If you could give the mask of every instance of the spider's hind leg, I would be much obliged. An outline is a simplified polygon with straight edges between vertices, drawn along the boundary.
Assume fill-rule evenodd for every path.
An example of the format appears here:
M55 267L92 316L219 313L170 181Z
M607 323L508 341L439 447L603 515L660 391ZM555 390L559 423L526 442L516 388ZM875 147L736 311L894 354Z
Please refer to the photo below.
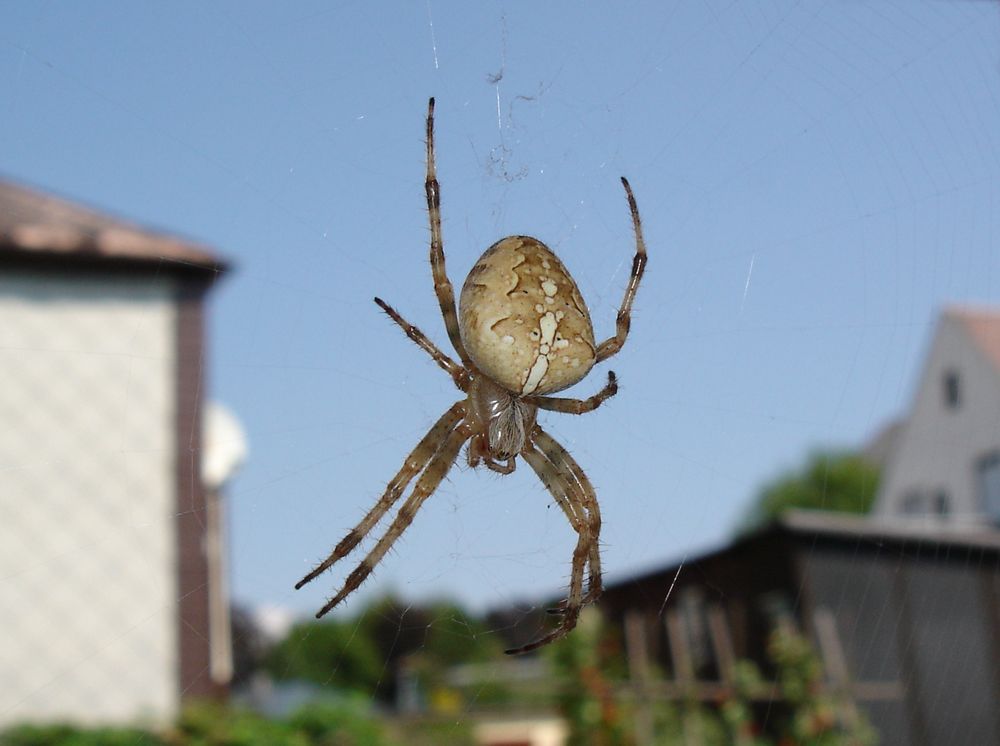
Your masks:
M583 598L582 604L587 605L597 600L603 592L603 582L601 566L599 539L602 520L595 489L583 469L562 445L541 428L536 428L534 435L535 442L549 460L559 471L569 474L572 478L572 485L588 522L592 538L590 550L587 590ZM610 374L612 385L614 373Z
M573 552L571 576L567 598L553 613L562 616L558 626L537 640L521 647L504 651L508 654L519 654L531 651L562 638L575 628L582 608L595 600L602 593L599 548L600 515L593 489L584 473L564 448L537 426L532 433L532 441L521 453L562 509L578 536L577 544ZM585 573L588 577L587 592L583 590Z

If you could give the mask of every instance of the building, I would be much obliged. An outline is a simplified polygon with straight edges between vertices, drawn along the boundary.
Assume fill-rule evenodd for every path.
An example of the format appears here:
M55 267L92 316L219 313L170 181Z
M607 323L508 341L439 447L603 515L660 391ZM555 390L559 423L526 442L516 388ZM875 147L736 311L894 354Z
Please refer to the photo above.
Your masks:
M848 709L859 708L878 732L880 746L923 746L1000 743L1000 558L1000 532L971 525L962 530L933 524L875 522L855 516L799 512L719 550L608 586L598 606L620 631L627 653L633 700L654 707L659 701L700 702L713 706L734 694L734 662L749 658L767 672L766 640L776 625L792 625L812 642L823 663L826 686ZM760 719L774 718L782 705L768 691L762 695Z
M226 599L217 560L219 520L213 520L202 471L205 298L225 265L208 249L16 184L0 180L0 483L0 604L4 617L0 646L0 723L61 720L92 722L163 721L175 715L182 698L214 695L226 685L228 650Z
M945 309L938 322L910 410L896 435L873 512L877 518L931 520L955 524L980 522L1000 526L1000 309L956 307Z

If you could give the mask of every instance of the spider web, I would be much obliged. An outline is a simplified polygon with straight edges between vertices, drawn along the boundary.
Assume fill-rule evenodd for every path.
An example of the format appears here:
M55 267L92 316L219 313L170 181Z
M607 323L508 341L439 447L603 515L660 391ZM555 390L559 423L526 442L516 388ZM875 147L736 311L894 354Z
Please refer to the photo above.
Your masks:
M429 426L459 396L450 382L370 301L379 294L450 353L430 280L423 189L422 119L427 96L436 95L438 164L449 275L457 287L483 249L502 236L526 232L543 240L568 264L589 304L599 338L610 336L635 247L619 176L628 176L640 205L650 256L625 349L570 392L585 397L597 391L609 368L618 374L622 391L597 412L580 418L545 414L543 424L587 470L600 499L605 582L623 580L723 544L760 485L818 447L857 447L907 409L937 314L945 303L997 303L1000 76L997 6L987 2L889 2L875 5L812 2L636 4L588 12L558 3L531 10L501 3L459 9L431 1L391 13L361 4L280 9L223 4L154 9L120 6L47 15L27 5L3 11L1 92L10 114L0 126L7 175L203 240L233 257L237 269L211 292L207 389L240 417L251 445L251 458L227 490L233 599L274 636L321 606L372 542L298 593L291 586L362 516ZM396 603L380 612L405 646L438 627L462 637L460 617L425 612L438 599L452 600L476 617L498 609L536 612L564 591L575 537L559 509L525 464L508 478L466 468L462 458L371 578L333 617L363 630L358 611L391 594ZM42 687L81 663L69 651ZM42 459L4 463L7 470L51 469ZM385 681L396 676L394 654L381 654ZM85 339L75 342L80 357L97 352ZM485 638L502 637L506 627L496 623Z

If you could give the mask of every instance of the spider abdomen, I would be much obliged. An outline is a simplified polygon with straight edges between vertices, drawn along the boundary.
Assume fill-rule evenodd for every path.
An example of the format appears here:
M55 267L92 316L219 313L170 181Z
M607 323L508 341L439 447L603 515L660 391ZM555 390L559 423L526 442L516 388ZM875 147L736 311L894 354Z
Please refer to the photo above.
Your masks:
M483 254L469 273L460 295L459 314L461 338L469 356L482 373L515 395L545 395L567 388L585 377L596 361L594 334L588 310L575 282L557 256L539 240L526 236L512 236L499 240Z

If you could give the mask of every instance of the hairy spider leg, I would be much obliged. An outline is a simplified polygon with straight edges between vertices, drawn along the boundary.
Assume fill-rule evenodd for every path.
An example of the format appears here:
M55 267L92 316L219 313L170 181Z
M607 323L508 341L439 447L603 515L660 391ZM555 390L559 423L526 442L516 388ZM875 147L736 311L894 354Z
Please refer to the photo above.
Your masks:
M631 320L631 311L635 295L640 281L642 277L647 259L646 248L642 232L641 222L636 201L630 186L626 178L622 176L621 181L625 189L632 218L636 242L636 253L633 259L631 274L616 321L616 334L598 345L596 352L596 361L600 362L616 354L624 345L630 328Z
M596 516L597 525L596 538L600 525L600 512L595 490L582 468L559 443L540 428L536 428L533 437L557 469L572 476L583 504L590 515ZM569 398L547 397L525 397L523 400L541 409L579 415L591 412L618 392L617 378L613 371L608 371L608 384L596 394L584 400ZM583 604L591 603L599 597L602 591L601 563L599 545L595 539L589 564L588 588ZM556 614L562 610L555 609Z
M468 391L469 375L466 369L454 361L440 350L419 328L405 320L395 309L378 297L374 297L374 301L393 321L401 327L408 337L433 358L436 363L452 377L457 387L463 391Z
M295 589L299 589L314 579L352 551L397 501L413 478L425 468L435 455L440 452L448 437L465 416L467 410L463 400L453 405L433 426L407 457L402 468L389 483L384 493L356 527L351 530L336 546L327 558L295 585ZM316 616L323 616L325 610Z
M575 481L580 501L588 518L593 539L589 564L588 589L583 601L583 605L593 602L601 595L603 589L599 542L601 523L600 507L596 495L596 491L583 469L562 445L540 427L536 427L533 437L534 443L541 449L548 459L561 473L571 475Z
M541 396L535 396L521 397L523 401L544 410L580 415L594 411L606 400L616 395L618 391L617 378L613 371L608 372L608 383L596 394L584 400L573 398L568 398Z
M471 427L464 423L453 430L420 476L411 494L402 505L386 532L355 570L348 575L341 590L324 605L316 615L317 618L322 617L360 586L381 560L389 548L400 536L410 524L425 500L434 492L453 465L462 446L472 433Z
M434 148L434 97L429 100L426 124L426 170L425 189L431 233L430 258L435 292L437 296L449 338L462 363L467 369L472 367L472 362L465 349L461 339L453 288L447 276L441 228L440 197L440 188L436 175Z
M597 552L600 527L600 515L591 509L597 502L593 500L587 506L587 497L583 494L588 487L592 490L588 479L584 484L579 481L582 472L577 465L578 474L571 471L578 484L571 483L557 461L548 455L554 444L553 456L560 461L565 457L575 465L568 453L540 428L536 427L531 443L521 453L563 510L578 536L577 544L573 552L569 590L565 604L558 612L563 616L558 626L542 637L526 645L505 652L512 655L529 652L564 637L576 626L581 609L588 601L584 599L583 581L587 565L591 565L589 586L593 586L594 569L593 564Z
M575 628L583 603L583 594L582 589L585 566L590 556L592 540L587 520L580 517L579 512L583 510L569 498L569 485L566 479L556 471L540 452L532 447L524 450L521 454L538 475L563 510L578 535L577 544L573 552L570 585L565 607L560 610L562 617L557 627L537 640L520 647L506 650L505 654L514 655L529 652L562 638Z

